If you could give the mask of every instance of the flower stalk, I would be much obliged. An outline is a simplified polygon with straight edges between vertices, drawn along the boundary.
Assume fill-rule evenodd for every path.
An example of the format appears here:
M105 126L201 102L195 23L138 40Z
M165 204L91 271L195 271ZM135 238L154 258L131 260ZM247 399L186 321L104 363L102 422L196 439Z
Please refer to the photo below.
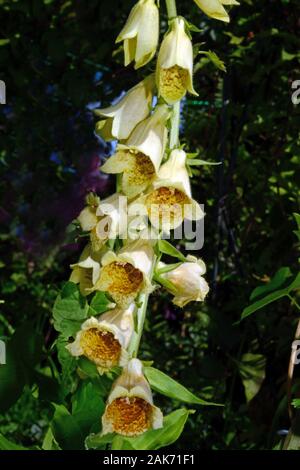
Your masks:
M130 345L129 350L133 357L137 357L142 336L146 317L147 309L149 298L149 293L145 293L140 295L139 301L139 305L137 312L137 330L136 335L133 339ZM179 136L180 114L180 100L173 105L171 121L171 127L170 132L169 145L171 150L177 147L179 143ZM166 0L166 5L168 17L169 21L177 16L177 9L175 0ZM156 260L154 259L152 269L152 273L151 278L152 280Z
M185 20L177 15L176 0L165 0L169 24L169 28L161 43L156 65L156 72L129 90L118 103L95 111L101 119L96 125L96 130L107 141L118 139L118 144L115 152L101 167L102 172L117 175L116 192L102 201L96 194L87 196L87 205L77 217L81 230L89 235L89 242L83 251L78 262L71 265L72 271L70 281L79 285L80 293L87 297L102 294L108 296L108 302L102 313L97 311L83 323L66 347L73 357L83 356L97 367L99 374L110 372L120 366L121 371L107 398L105 411L102 417L102 434L115 433L122 436L137 436L151 429L157 429L163 426L162 412L154 404L150 386L138 353L145 325L149 296L156 287L161 286L171 295L173 304L181 308L193 301L202 302L210 290L203 276L206 270L205 264L202 260L189 255L185 257L167 241L163 247L157 242L162 236L181 226L184 220L198 220L205 216L201 206L193 199L190 178L186 163L188 155L180 146L179 138L181 101L187 92L197 95L193 85L193 45ZM155 56L159 40L159 9L156 0L137 0L117 40L123 43L125 66L134 61L135 69L146 65ZM180 261L169 265L161 261L164 253ZM216 0L221 6L235 4L235 0ZM199 0L200 8L206 8L206 1ZM156 94L158 104L153 105L153 98Z
M168 17L169 21L177 16L177 12L176 1L174 0L166 0L166 5Z

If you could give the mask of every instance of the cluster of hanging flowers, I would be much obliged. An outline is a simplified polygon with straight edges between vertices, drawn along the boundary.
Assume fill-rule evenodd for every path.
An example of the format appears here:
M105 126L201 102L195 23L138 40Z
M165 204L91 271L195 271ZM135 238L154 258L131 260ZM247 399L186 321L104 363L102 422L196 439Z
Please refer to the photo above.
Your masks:
M115 105L95 111L95 115L100 118L96 125L96 132L106 140L118 140L116 151L101 168L104 173L119 174L118 192L103 200L91 193L87 198L87 204L78 217L81 229L88 234L89 241L77 263L72 265L71 281L78 284L82 295L86 296L98 291L105 292L112 302L111 309L98 317L90 317L82 324L73 341L66 347L74 357L84 356L95 364L101 375L117 366L123 370L111 388L102 420L102 434L113 432L126 436L135 436L164 425L161 410L154 405L150 386L143 373L143 364L139 359L131 357L130 345L134 337L141 299L145 299L157 286L159 281L173 296L173 303L181 308L192 301L203 301L208 293L209 287L203 276L206 270L204 262L193 256L187 256L184 262L169 266L157 259L155 246L160 235L180 226L184 219L199 220L204 216L202 209L192 196L185 151L177 146L170 148L168 130L173 111L173 105L183 98L187 92L196 95L193 84L193 48L185 20L179 16L169 19L169 28L161 44L158 54L155 73L147 77L127 92ZM124 44L125 66L133 63L135 68L143 67L155 57L159 40L159 9L155 0L139 0L133 8L124 27L115 42ZM235 0L194 0L206 15L228 22L228 15L223 5L237 4ZM134 221L135 237L128 231L128 221L132 219L133 208L138 205L144 208L143 216ZM149 227L153 228L157 238L149 237ZM153 96L158 97L158 104L153 107ZM118 239L118 249L110 242Z

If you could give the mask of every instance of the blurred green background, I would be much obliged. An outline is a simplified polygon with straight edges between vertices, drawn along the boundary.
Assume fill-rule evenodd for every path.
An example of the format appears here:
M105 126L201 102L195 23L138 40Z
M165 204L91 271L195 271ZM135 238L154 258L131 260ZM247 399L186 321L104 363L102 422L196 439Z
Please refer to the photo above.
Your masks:
M290 425L287 409L286 383L291 344L297 324L297 311L288 297L273 303L237 324L253 289L268 282L280 267L289 267L294 274L298 272L296 226L293 213L299 211L300 153L300 106L292 103L292 82L300 79L300 9L298 0L241 0L241 6L232 9L230 25L206 18L192 0L177 0L178 11L202 31L193 34L193 41L202 50L215 51L227 67L226 74L200 53L196 58L195 87L200 96L185 99L182 115L181 140L190 152L199 152L201 159L224 163L219 166L201 166L193 178L194 197L205 205L205 245L198 254L207 262L211 292L204 304L192 304L181 310L172 306L169 296L158 290L151 298L141 355L204 398L226 404L224 408L199 407L191 418L175 448L220 449L267 449L279 444ZM7 342L15 331L11 346L14 351L9 378L0 364L0 432L8 439L20 445L31 447L41 445L53 414L52 401L61 396L55 372L60 367L52 344L57 337L50 318L54 300L69 275L69 265L77 260L82 246L69 225L83 207L85 195L92 190L103 196L114 190L114 181L99 173L99 166L112 149L94 136L93 108L107 105L141 78L146 72L123 67L122 51L113 43L135 1L121 0L0 0L0 77L7 85L7 105L0 105L0 238L0 323L0 337ZM168 399L155 397L166 412L177 405ZM166 29L165 5L161 0L162 32ZM295 367L294 392L299 394L299 372ZM154 60L147 69L153 72Z

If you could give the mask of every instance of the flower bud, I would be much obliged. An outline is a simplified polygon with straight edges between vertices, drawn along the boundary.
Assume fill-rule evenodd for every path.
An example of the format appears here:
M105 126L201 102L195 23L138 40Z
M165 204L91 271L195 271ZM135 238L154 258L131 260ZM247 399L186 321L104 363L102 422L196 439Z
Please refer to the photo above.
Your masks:
M170 292L174 295L173 302L176 306L183 307L191 301L204 301L205 298L209 291L209 287L206 281L202 276L206 271L206 266L202 260L189 255L187 258L188 261L183 263L174 269L159 275L163 278L172 283L174 290L170 288ZM158 267L159 269L166 266L164 263L160 263Z
M113 385L106 406L102 419L103 434L115 432L124 436L136 436L141 434L150 429L158 429L163 427L163 416L161 410L153 404L153 400L150 386L143 374L142 369L142 363L137 359L131 359L120 376Z
M163 40L161 46L158 57L156 71L156 80L159 96L162 96L167 103L172 104L184 97L187 91L197 96L193 86L193 52L192 43L185 30L185 21L181 18L175 18L171 23L171 28Z
M158 8L154 0L139 0L131 11L126 23L124 27L117 38L116 43L124 41L125 66L129 65L133 60L135 63L135 68L137 69L145 65L152 60L156 52L159 38L159 13Z

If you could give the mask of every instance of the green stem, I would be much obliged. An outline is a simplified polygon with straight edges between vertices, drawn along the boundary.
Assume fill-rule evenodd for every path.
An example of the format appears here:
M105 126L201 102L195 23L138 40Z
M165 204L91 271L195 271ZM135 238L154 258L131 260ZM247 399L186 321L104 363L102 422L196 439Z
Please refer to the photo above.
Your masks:
M136 316L137 316L137 331L135 336L130 346L130 350L132 357L137 357L141 339L143 332L146 315L149 296L149 294L142 294L140 297L141 306L138 308Z
M129 353L131 353L132 357L137 357L141 339L143 332L147 309L148 302L149 298L149 294L142 294L140 297L140 306L137 311L137 329L136 334L131 342L129 349ZM179 140L180 109L180 100L174 104L173 108L173 112L171 120L170 141L170 149L178 148ZM169 21L177 16L176 0L166 0L166 5L168 16ZM156 263L156 259L154 259L152 266L152 272L150 278L152 280L154 268Z
M132 357L137 357L141 339L143 332L147 309L149 297L149 293L145 294L145 293L140 295L139 300L140 305L136 312L137 324L137 330L135 335L132 340L129 348L129 352ZM155 255L152 264L152 269L150 275L150 280L152 280L156 264L157 259Z
M177 147L178 147L179 141L179 135L180 113L180 100L173 105L173 112L171 120L170 143L170 148L171 150ZM166 0L166 5L168 17L169 21L177 17L177 13L176 0Z
M170 141L170 148L171 150L177 147L178 147L179 141L179 134L180 114L180 100L173 105L173 114L171 120Z
M297 302L295 298L294 298L289 294L288 293L288 297L291 301L292 305L295 305L298 310L300 310L300 306Z
M166 0L166 6L168 15L168 19L170 20L176 17L177 17L177 11L176 4L176 0Z

